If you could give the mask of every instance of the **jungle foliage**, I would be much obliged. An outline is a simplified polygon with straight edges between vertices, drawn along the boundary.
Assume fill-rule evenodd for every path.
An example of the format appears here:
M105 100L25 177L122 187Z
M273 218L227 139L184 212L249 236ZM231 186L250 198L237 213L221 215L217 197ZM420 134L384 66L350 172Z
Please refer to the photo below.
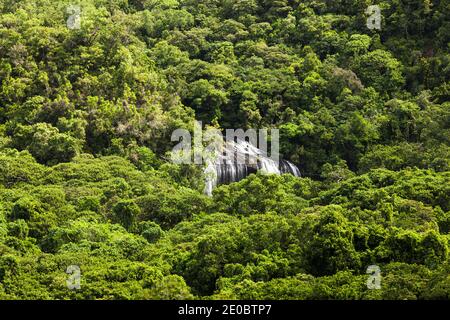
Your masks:
M450 40L450 3L445 0L81 0L81 28L67 28L69 0L1 0L0 5L0 299L450 299ZM175 165L168 160L173 129L191 129L195 119L218 128L280 128L282 156L298 165L304 177L253 175L242 181L217 188L212 198L203 195L202 168L194 165ZM372 4L379 4L383 17L381 30L367 29L365 9ZM366 271L369 265L378 265L382 271L381 290L369 290ZM68 290L66 268L72 265L81 267L81 290Z

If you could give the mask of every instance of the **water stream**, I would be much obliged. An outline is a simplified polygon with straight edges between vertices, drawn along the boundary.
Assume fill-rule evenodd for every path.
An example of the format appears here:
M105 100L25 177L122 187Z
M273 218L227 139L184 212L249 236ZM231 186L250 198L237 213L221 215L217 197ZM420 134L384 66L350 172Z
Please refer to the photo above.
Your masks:
M240 140L236 142L228 142L224 143L224 148L208 161L205 170L205 179L206 183L205 190L205 194L211 196L215 187L222 184L227 184L240 181L251 174L259 171L268 174L291 174L300 178L301 174L297 166L290 162L285 160L276 161L269 157L261 150L257 148L248 142Z

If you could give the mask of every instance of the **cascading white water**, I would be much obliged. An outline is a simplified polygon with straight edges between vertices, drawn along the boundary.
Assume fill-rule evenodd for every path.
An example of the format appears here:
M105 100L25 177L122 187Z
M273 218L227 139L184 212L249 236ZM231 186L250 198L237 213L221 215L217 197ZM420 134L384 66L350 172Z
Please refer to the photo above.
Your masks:
M268 174L291 174L298 177L301 176L300 170L295 165L288 161L280 159L279 163L268 157L265 153L248 142L240 140L236 142L226 142L222 150L209 159L205 171L205 194L211 196L214 188L219 185L237 182L245 178L252 173L259 171Z

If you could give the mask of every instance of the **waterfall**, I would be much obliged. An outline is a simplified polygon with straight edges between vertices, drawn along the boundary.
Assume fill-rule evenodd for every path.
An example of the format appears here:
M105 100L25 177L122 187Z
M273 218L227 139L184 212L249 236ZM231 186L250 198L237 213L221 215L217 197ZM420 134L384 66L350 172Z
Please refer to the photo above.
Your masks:
M290 162L285 160L275 161L267 156L264 152L246 141L239 140L236 142L225 142L221 151L216 153L214 157L209 157L205 170L205 194L211 196L214 188L219 185L237 182L245 178L251 174L259 171L268 174L291 174L297 177L301 177L301 173L297 166Z

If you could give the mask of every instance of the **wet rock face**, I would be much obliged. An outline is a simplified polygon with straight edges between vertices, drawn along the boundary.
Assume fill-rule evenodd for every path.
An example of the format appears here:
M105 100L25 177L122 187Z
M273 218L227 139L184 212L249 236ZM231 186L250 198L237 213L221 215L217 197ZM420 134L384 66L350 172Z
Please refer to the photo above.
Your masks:
M261 171L268 174L291 174L300 178L301 174L297 166L288 161L284 160L275 161L273 158L268 157L266 153L245 141L239 141L237 142L228 142L224 143L222 150L216 154L213 160L209 160L205 170L206 182L205 193L211 196L213 190L217 185L226 184L237 182L256 172Z

